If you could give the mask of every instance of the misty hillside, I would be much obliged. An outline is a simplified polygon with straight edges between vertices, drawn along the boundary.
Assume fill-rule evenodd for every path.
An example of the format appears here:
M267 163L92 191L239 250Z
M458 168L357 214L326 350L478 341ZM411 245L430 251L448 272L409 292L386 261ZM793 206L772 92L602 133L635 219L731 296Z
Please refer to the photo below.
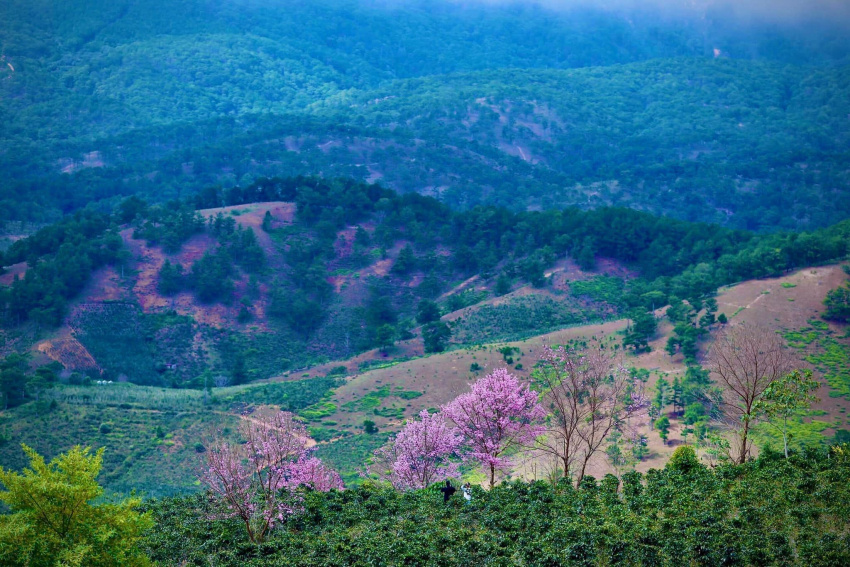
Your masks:
M695 13L660 8L601 10L579 5L555 10L518 2L500 5L360 2L169 2L167 11L155 0L99 3L7 3L4 8L2 114L3 168L12 173L0 184L7 219L40 220L118 195L137 193L158 201L214 184L246 184L258 176L316 174L382 181L395 189L437 195L453 206L493 203L515 208L622 205L680 217L754 229L819 227L842 220L836 211L846 209L846 140L847 42L841 28L824 20L795 24L783 20L758 23L717 6Z

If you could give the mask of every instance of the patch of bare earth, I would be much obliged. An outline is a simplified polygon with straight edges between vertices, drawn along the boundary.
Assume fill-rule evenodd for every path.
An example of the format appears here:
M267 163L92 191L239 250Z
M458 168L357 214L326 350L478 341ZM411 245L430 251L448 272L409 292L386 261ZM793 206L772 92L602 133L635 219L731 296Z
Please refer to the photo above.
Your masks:
M6 266L4 274L0 274L0 285L11 286L16 276L20 279L25 276L27 269L27 262L19 262L21 263L14 264L10 266Z
M121 276L115 268L110 266L99 269L92 273L91 278L85 290L81 295L88 302L95 302L114 301L126 299L128 294L126 289L122 284L122 280Z
M75 160L71 158L62 158L57 161L57 166L62 173L71 174L79 170L90 168L101 168L106 166L100 151L93 151L83 155L82 160Z
M813 317L818 317L823 309L823 301L828 291L841 285L847 278L839 265L803 269L778 278L746 281L730 287L722 289L718 297L719 313L725 313L733 322L744 321L749 323L789 329L799 328L807 325L807 321Z
M802 269L779 278L746 281L723 290L718 298L719 311L726 313L733 323L744 322L787 330L794 330L809 326L809 319L819 319L827 292L843 284L847 277L839 264ZM800 366L812 369L815 376L822 381L822 386L816 393L820 400L813 405L814 409L826 411L828 415L818 416L818 420L831 421L838 417L844 419L840 409L847 410L849 404L844 398L829 398L830 389L819 372L802 359L808 353L804 350L801 354ZM847 327L830 323L834 336L841 336Z
M165 297L158 292L158 275L167 256L159 247L152 247L142 240L134 240L127 234L126 241L137 260L135 268L139 272L132 292L145 313L173 309L181 314L192 316L196 322L216 327L222 327L235 321L235 315L231 312L232 308L219 304L203 305L198 303L190 292L179 293L171 297ZM170 258L172 262L178 262L187 269L207 251L215 247L217 243L210 235L202 234L193 237L185 243L180 252Z
M178 293L171 297L162 296L157 290L159 273L166 259L181 264L187 272L193 263L218 246L216 239L208 234L195 235L184 244L178 254L166 255L160 247L147 245L145 241L132 239L132 229L122 231L122 236L136 261L135 268L138 274L132 291L144 311L149 312L172 309L181 314L191 316L196 322L214 327L237 326L238 303L229 306L218 303L201 305L190 292ZM271 215L272 228L292 224L295 214L295 203L279 202L269 202L208 209L198 211L207 219L220 213L231 216L239 226L253 230L259 244L263 249L270 265L274 270L282 267L283 259L275 243L262 227L263 221L267 212ZM255 317L249 325L260 331L267 330L266 321L267 300L261 299L253 302L252 309ZM248 276L235 281L235 296L242 296L247 292ZM261 296L265 298L268 292L266 285L260 285Z
M286 202L270 202L266 203L256 203L209 209L205 209L198 211L207 219L218 214L231 215L239 226L253 229L259 243L269 257L277 255L277 250L270 236L262 229L263 221L267 212L271 215L271 229L293 224L295 218L296 210L296 203Z
M44 340L36 345L36 350L51 359L60 363L67 369L80 371L93 370L101 371L99 366L93 357L82 344L74 338L68 327L62 327L56 336L48 340Z

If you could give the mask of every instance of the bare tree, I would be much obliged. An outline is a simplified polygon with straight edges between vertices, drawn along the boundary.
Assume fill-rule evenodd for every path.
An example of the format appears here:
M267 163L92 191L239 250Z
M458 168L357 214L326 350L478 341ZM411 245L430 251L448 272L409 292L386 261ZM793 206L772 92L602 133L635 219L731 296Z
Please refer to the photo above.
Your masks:
M775 382L793 370L794 354L786 347L782 338L774 330L754 325L740 324L721 331L711 348L708 359L709 369L721 387L719 403L723 413L725 423L733 433L730 445L730 456L736 463L744 463L750 454L752 442L750 438L750 431L759 418L758 403L768 388Z
M642 382L630 379L629 372L615 361L613 354L597 343L591 343L590 347L583 351L561 347L555 350L545 346L543 357L544 367L541 377L545 390L543 404L551 412L547 435L538 442L540 449L555 456L560 462L564 476L574 478L578 487L584 477L590 460L602 447L609 435L616 430L622 430L631 417L646 410L649 404L642 388Z

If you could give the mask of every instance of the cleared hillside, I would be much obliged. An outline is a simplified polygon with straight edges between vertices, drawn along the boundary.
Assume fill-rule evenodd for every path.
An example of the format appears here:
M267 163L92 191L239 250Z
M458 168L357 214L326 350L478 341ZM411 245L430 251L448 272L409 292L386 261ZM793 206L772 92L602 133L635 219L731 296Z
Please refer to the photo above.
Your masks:
M25 442L50 456L79 443L107 447L104 483L113 490L140 488L153 495L191 490L205 445L216 431L235 431L235 424L249 412L269 404L296 412L308 421L310 433L319 442L318 454L352 480L369 455L408 419L423 409L436 408L468 389L472 381L493 369L507 365L516 375L529 379L543 345L557 345L593 337L620 342L627 322L619 319L602 324L575 327L514 342L486 343L405 361L404 357L418 350L414 343L400 343L386 358L377 350L351 360L334 361L306 372L263 383L215 389L210 393L119 384L60 387L44 394L43 400L3 412L1 458L6 467L22 464L18 442ZM734 324L743 321L769 326L784 334L798 350L801 367L811 367L823 385L817 393L821 400L794 420L792 445L825 443L840 431L850 431L846 413L850 391L850 369L847 365L850 344L845 327L824 323L818 319L826 292L847 278L839 265L803 269L779 278L743 282L718 293L719 310ZM680 355L671 358L663 349L672 328L659 311L659 332L650 342L653 351L639 355L623 354L624 365L647 370L646 390L651 393L658 379L682 376L686 371ZM669 442L663 443L644 417L632 424L647 441L647 455L630 465L641 471L662 466L681 443L682 421L668 407L664 411L673 417ZM513 475L542 479L550 464L544 459L532 458L519 463ZM613 467L602 454L592 464L590 471L597 477L629 468ZM772 429L759 428L759 443L781 442ZM364 421L373 421L378 432L365 433ZM504 347L515 349L506 357Z

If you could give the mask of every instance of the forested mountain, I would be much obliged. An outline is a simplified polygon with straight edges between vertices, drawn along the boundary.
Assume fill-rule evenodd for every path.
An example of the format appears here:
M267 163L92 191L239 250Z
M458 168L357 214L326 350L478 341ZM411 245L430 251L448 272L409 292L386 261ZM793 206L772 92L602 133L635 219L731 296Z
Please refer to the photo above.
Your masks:
M317 174L383 181L396 189L439 195L453 207L495 202L515 209L615 204L750 229L821 227L838 221L847 206L847 139L848 41L841 24L817 18L797 23L752 23L720 5L680 13L660 8L604 9L578 4L557 9L532 3L208 1L121 0L114 2L6 2L0 16L3 61L0 147L2 219L44 220L114 196L139 192L158 201L213 185L246 184L259 175Z
M812 233L758 234L662 218L624 208L566 209L515 213L504 207L482 206L455 212L432 197L397 193L375 184L301 177L262 179L246 187L206 188L187 201L151 206L135 197L123 201L114 216L85 210L11 244L0 262L11 267L0 290L0 323L12 330L28 322L51 329L66 324L95 358L94 367L109 378L123 377L140 384L197 385L203 369L226 373L235 384L332 359L342 359L413 336L418 327L426 352L442 351L449 343L450 329L432 325L441 316L523 285L553 289L555 310L519 325L492 322L491 329L458 338L457 345L533 333L637 310L641 314L684 299L698 311L719 286L756 277L776 276L804 265L840 260L847 255L848 220ZM598 280L594 285L555 278L553 270L562 258L569 258L585 271L578 279L592 277L599 256L616 261L631 272L628 276ZM77 300L94 272L108 264L111 271L102 272L81 305ZM184 329L176 336L153 337L164 326ZM201 343L216 355L201 355L192 347ZM429 344L431 331L446 335ZM221 305L213 316L204 306ZM165 372L167 365L179 365L180 371ZM422 316L423 303L434 315Z

